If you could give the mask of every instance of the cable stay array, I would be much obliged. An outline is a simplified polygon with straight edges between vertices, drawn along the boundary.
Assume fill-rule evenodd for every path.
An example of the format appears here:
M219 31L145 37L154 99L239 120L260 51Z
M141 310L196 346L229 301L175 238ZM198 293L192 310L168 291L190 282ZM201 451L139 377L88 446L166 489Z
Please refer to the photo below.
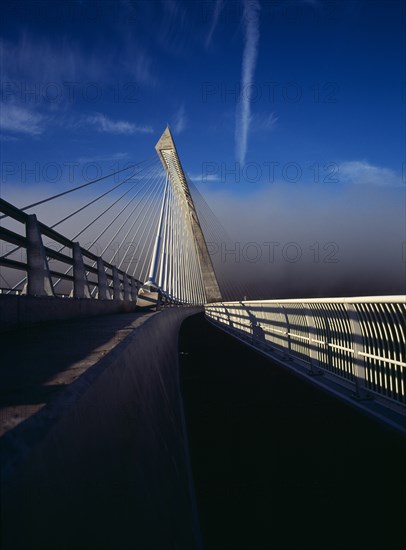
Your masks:
M27 291L28 270L28 222L34 218L32 211L41 216L38 224L46 254L44 258L52 295L72 296L72 285L76 279L74 251L77 245L87 259L84 266L85 286L84 296L91 298L100 296L100 260L109 274L105 296L112 299L117 293L117 273L113 270L118 270L122 287L127 282L126 276L135 282L140 299L149 302L163 299L176 304L201 304L220 300L222 296L233 298L242 294L224 279L218 282L213 264L221 275L222 270L217 258L211 258L210 246L214 243L220 244L228 238L224 229L197 188L184 173L168 127L157 144L158 157L132 163L114 172L17 208L1 199L0 238L2 245L0 259L0 292L21 294Z
M201 193L190 177L187 176L188 184L196 209L213 264L219 284L223 298L229 301L241 299L248 293L241 285L241 283L235 276L235 264L228 262L227 250L233 250L235 243Z
M187 304L202 304L206 302L206 296L196 244L190 221L190 216L184 196L176 180L173 176L173 158L167 156L168 163L171 168L166 177L164 192L147 284L147 290L153 291L157 288L163 291L168 298Z

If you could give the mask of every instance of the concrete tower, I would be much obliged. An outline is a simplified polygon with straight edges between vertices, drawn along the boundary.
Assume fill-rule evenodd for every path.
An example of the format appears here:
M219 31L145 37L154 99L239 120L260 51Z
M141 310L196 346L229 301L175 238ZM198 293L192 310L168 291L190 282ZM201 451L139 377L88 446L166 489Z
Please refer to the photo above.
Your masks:
M197 248L205 289L207 302L209 303L222 301L221 293L204 237L195 207L189 188L177 151L170 129L167 127L155 147L165 170L172 183L178 190L183 197L190 216L190 221Z

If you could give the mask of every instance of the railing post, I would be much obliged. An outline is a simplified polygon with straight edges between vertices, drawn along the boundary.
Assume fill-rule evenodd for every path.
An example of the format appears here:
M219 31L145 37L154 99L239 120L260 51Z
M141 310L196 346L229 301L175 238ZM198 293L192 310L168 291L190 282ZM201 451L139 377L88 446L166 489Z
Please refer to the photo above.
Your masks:
M126 301L130 301L131 299L130 287L129 278L127 274L123 274L123 280L124 300Z
M73 290L73 298L89 298L91 297L86 275L86 272L80 247L80 245L78 242L74 242L72 247L73 253L73 275L74 279Z
M107 298L108 285L107 282L107 276L105 271L103 259L100 257L97 258L98 281L98 293L97 298L100 300L106 300Z
M27 254L27 278L26 293L31 296L54 296L54 293L47 260L37 219L35 215L29 215L26 222Z
M285 358L290 356L291 354L291 341L289 333L290 332L289 327L289 323L288 316L285 310L284 306L279 303L278 305L282 319L282 323L284 319L285 329L284 334L286 338L286 346L283 351L283 355Z
M308 327L309 343L309 353L310 367L310 371L312 375L319 375L323 374L319 368L319 364L314 340L317 340L317 334L312 311L309 306L309 304L304 304L304 311Z
M113 282L113 299L116 300L120 300L122 299L122 295L120 291L120 282L118 270L116 266L112 266Z
M346 307L352 331L353 348L354 350L353 358L355 387L356 396L361 399L369 398L366 386L366 377L364 357L358 353L364 351L363 339L361 327L355 305L347 302Z
M135 278L131 278L131 293L132 301L137 302L138 287L137 282Z

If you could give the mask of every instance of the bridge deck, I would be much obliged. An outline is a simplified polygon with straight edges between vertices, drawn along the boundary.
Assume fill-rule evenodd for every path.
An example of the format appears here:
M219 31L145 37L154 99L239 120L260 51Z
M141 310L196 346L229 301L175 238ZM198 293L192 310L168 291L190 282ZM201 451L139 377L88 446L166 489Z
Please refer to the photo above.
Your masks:
M302 381L284 369L274 365L231 337L195 316L186 322L181 332L180 349L182 386L195 484L205 548L238 549L258 548L293 549L402 549L405 506L405 440L377 422ZM56 398L63 387L69 391L69 385L101 357L116 346L136 326L143 324L154 313L117 315L41 326L34 330L3 334L2 375L5 419L16 413L15 424ZM162 482L155 484L157 462L148 455L141 472L151 463L150 477L140 477L118 509L115 489L119 470L121 496L146 440L151 439L153 450L164 439L173 420L169 414L150 416L150 403L147 399L142 422L138 422L139 406L133 416L141 429L135 455L128 456L127 442L118 452L109 477L101 489L102 505L96 506L101 495L96 490L84 503L92 502L96 531L85 531L82 523L76 530L100 541L106 533L98 530L117 509L121 511L140 493L140 479L145 479L145 493L141 492L139 512L149 502L154 504L150 519L155 528L159 509L164 515L173 510L146 496L153 487L168 504L174 496L170 490L165 497ZM125 527L123 536L139 537L140 524L136 528L132 507L125 518L117 517L107 531L112 537L116 536L114 526ZM59 517L51 534L57 533L69 516L68 541L75 540L71 509L68 515ZM88 460L86 475L91 477L90 487L98 487L100 483L94 461ZM79 484L75 502L78 508L87 492ZM164 394L158 392L158 405L165 404L166 387L163 383ZM158 454L172 463L172 452L167 454L160 449ZM158 371L153 387L160 388L161 375ZM128 469L123 469L121 460L128 460ZM118 429L113 421L110 436ZM60 468L65 478L69 469ZM128 548L135 547L130 537ZM160 479L169 482L166 473ZM159 425L165 418L168 425ZM180 463L174 461L176 472ZM8 420L8 430L14 425Z
M67 348L72 348L58 369L42 372L42 379L37 379L34 388L57 378L65 388L44 408L1 438L1 481L2 547L9 550L48 549L96 548L110 550L114 548L180 548L190 550L200 548L194 499L192 491L177 368L177 338L181 321L202 308L169 308L160 312L138 315L119 315L75 323L62 323L55 332L51 330L54 353L46 356L49 363ZM95 358L90 349L104 355L95 365L69 384L79 373L73 368L82 360ZM75 338L87 341L73 351Z
M81 375L115 347L135 328L141 325L154 313L139 312L119 314L53 323L44 323L27 328L0 333L1 353L0 376L0 437L17 426L57 398L57 396Z
M183 397L191 451L191 456L205 549L294 549L390 549L403 547L406 485L405 461L406 457L405 439L371 418L295 376L288 370L275 365L243 344L198 317L192 317L183 324L180 342L180 367Z

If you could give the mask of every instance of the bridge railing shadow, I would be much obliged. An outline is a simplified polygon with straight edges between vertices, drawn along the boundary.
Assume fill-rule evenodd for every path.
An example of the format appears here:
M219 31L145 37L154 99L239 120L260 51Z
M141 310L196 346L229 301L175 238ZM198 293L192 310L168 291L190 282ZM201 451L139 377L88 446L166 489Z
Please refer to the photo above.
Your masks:
M102 371L101 363L114 351L115 346L133 332L133 324L136 319L152 313L139 311L135 313L110 315L65 321L40 323L0 333L2 360L0 366L0 446L2 450L2 463L7 461L10 454L19 453L19 440L36 438L46 428L52 425L59 416L54 412L64 407L60 403L68 403L71 397L85 389L93 378L97 378ZM41 425L41 430L31 430L32 424Z
M206 305L206 314L208 318L260 350L300 364L312 376L325 374L333 377L336 382L351 389L359 399L375 398L381 400L385 405L405 414L406 395L405 386L406 350L406 298L402 296L394 297L383 297L330 299L265 301L219 303Z

